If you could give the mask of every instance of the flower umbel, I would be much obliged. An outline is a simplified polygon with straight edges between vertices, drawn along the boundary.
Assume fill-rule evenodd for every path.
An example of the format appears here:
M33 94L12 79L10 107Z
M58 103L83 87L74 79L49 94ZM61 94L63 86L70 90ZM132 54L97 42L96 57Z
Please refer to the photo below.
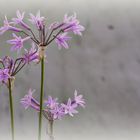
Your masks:
M25 12L20 12L18 9L16 13L17 17L11 19L13 20L9 22L6 16L5 15L4 26L0 28L0 34L2 34L5 32L10 30L11 31L18 33L20 33L20 35L16 35L14 32L13 35L14 39L8 41L6 41L12 45L11 50L13 51L17 50L16 51L22 50L20 49L23 48L23 42L29 39L33 42L38 46L38 50L45 50L46 46L47 46L54 41L55 41L58 46L59 50L60 49L63 47L67 49L69 48L67 41L68 41L72 38L67 34L70 32L72 32L77 35L82 35L82 31L84 31L84 27L82 26L77 18L76 14L69 16L66 14L62 22L54 22L47 27L46 26L45 21L45 17L41 16L40 11L38 11L36 15L31 14L33 13L28 14L30 15L29 21L34 25L35 25L36 29L39 30L39 34L37 36L31 28L24 20ZM22 37L22 33L25 36L27 37ZM20 28L19 27L23 27L22 29ZM19 25L19 26L18 28L17 25Z
M77 95L77 91L75 89L75 96L74 100L72 100L69 98L66 104L64 103L58 103L58 99L56 98L52 98L50 95L46 101L45 99L43 111L47 114L45 117L47 116L47 119L50 120L54 120L61 119L66 115L75 116L73 115L79 112L76 109L80 106L86 105L85 104L85 102L83 98L82 99L82 95ZM38 101L35 100L32 95L34 91L33 89L33 91L30 89L27 95L26 94L22 100L21 98L21 103L26 110L29 106L30 107L36 110L37 111L39 110L39 106L40 106L38 102Z

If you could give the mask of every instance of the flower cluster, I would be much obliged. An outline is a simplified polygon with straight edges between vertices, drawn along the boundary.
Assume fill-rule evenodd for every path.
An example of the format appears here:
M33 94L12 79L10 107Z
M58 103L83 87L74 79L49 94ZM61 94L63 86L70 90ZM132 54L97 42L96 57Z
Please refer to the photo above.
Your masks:
M6 31L10 31L14 32L13 35L13 39L7 41L10 45L11 43L11 50L14 51L18 51L18 52L23 48L24 44L27 40L30 40L34 42L39 48L38 50L44 50L45 46L49 45L52 41L55 41L59 48L60 50L63 46L65 48L69 48L68 41L69 40L72 38L68 36L69 31L70 32L72 32L77 35L82 35L82 31L84 31L84 28L80 23L75 14L71 16L65 15L63 21L59 23L60 22L55 22L50 25L47 28L45 22L46 22L45 17L41 16L39 11L36 15L34 15L31 13L30 12L28 21L33 25L34 25L39 32L38 35L35 35L31 27L31 25L27 24L24 20L25 12L20 13L19 9L16 13L17 17L11 19L10 23L5 15L4 24L0 29L0 34L2 34L6 32ZM21 35L22 32L22 37Z
M5 58L0 59L0 82L1 82L7 85L8 87L8 79L14 79L14 76L27 64L28 64L33 61L37 62L38 60L38 53L36 49L35 48L34 44L33 44L30 50L26 50L25 48L25 52L24 55L18 58L14 59L8 56L3 57Z
M48 99L43 102L44 98L43 94L44 90L44 74L45 56L46 58L45 52L47 47L54 41L57 45L59 49L64 48L68 49L69 47L68 42L71 38L69 35L70 32L76 35L81 36L85 28L82 26L77 18L76 14L69 16L66 14L61 22L55 22L47 26L46 25L46 18L40 15L40 10L35 16L30 12L29 17L25 22L25 12L20 12L19 9L16 13L16 17L13 18L9 21L5 15L5 17L2 28L0 26L0 35L1 35L8 31L12 31L12 38L6 42L11 45L11 51L17 51L21 56L15 59L8 56L6 56L0 60L0 82L5 84L8 87L9 91L10 113L11 117L11 125L12 139L14 140L14 124L13 109L12 92L15 76L19 71L21 71L24 66L30 64L32 61L37 63L41 62L41 76L40 99L40 103L32 96L35 90L29 89L28 94L21 99L21 103L24 107L26 109L30 107L39 112L39 132L38 136L39 140L41 140L42 114L52 125L53 121L62 119L66 115L72 116L77 113L78 113L77 108L80 107L85 107L85 101L82 95L78 95L76 90L75 90L73 99L69 98L67 102L63 103L59 103L57 98L53 98L50 96L48 96ZM31 47L27 49L24 48L25 43L31 41ZM51 128L50 138L52 139L52 126L50 126ZM37 29L37 33L33 29ZM33 25L35 28L31 29Z
M69 98L67 102L65 103L59 103L57 98L52 98L50 95L47 100L44 101L44 106L43 113L45 117L49 120L53 120L60 119L66 115L68 115L72 116L77 113L78 113L77 108L77 107L82 106L80 107L85 107L85 100L84 100L82 95L77 95L77 91L75 90L74 94L74 98L73 100ZM28 94L24 96L25 97L21 99L21 103L24 107L26 110L29 106L30 107L36 110L37 111L39 111L40 107L39 102L31 95L33 94L35 90L33 90L29 89Z

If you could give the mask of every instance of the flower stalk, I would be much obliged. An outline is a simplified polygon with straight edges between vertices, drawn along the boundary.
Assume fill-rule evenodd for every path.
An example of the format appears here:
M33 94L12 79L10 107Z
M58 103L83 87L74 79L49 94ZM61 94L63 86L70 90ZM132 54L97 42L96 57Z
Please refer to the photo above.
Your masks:
M44 64L44 56L42 56L41 61L41 82L40 95L40 106L39 119L39 129L38 140L41 140L41 134L42 130L41 132L42 128L42 118L43 104L44 90L44 73L45 69Z
M15 138L14 131L14 112L13 103L12 90L12 82L10 78L8 80L9 84L8 82L9 86L8 85L9 93L9 98L10 106L10 110L11 124L11 130L12 140L16 139Z
M49 140L54 140L53 131L53 120L48 120L48 124L47 133L49 137Z

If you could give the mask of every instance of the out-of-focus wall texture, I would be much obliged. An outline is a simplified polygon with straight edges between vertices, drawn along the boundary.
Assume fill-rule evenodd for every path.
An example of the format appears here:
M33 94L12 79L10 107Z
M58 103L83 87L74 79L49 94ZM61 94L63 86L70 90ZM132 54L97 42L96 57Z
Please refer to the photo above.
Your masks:
M45 79L45 96L50 95L57 97L62 101L69 97L72 97L74 90L76 89L82 93L86 99L86 108L79 111L80 113L73 118L69 117L55 123L55 140L128 140L139 140L140 126L140 13L140 0L0 0L0 25L2 25L4 15L7 15L9 19L15 15L17 9L23 11L35 13L40 10L42 14L47 17L47 22L48 24L54 21L62 21L64 13L71 13L76 12L79 19L86 29L82 37L73 36L69 50L58 50L57 46L53 44L47 49L47 59ZM30 87L36 89L35 97L39 98L40 76L40 66L31 65L25 68L17 77L15 84L14 94L16 125L17 139L21 139L24 138L32 140L37 138L38 120L38 116L35 111L30 109L25 111L19 102L20 100L26 93ZM7 89L1 86L0 95L0 132L1 140L9 138L10 126L8 96ZM9 51L10 46L4 42L11 37L8 33L3 36L0 36L0 55L1 57L7 54L16 55L16 54ZM44 121L44 136L47 122Z

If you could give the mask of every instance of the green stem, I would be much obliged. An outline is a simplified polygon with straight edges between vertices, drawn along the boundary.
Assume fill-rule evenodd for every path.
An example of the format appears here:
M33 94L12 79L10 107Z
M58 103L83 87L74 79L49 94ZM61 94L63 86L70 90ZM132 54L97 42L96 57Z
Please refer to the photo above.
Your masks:
M38 140L41 140L42 126L42 119L43 105L44 91L44 57L42 57L41 60L41 83L40 96L40 106L39 119L39 129Z
M11 128L12 140L14 140L14 114L13 105L12 92L12 88L11 79L7 80L9 81L9 88L8 86L9 91L9 95L10 109L11 123Z
M47 133L49 137L49 140L54 140L53 133L53 120L49 120L48 123L48 128Z

